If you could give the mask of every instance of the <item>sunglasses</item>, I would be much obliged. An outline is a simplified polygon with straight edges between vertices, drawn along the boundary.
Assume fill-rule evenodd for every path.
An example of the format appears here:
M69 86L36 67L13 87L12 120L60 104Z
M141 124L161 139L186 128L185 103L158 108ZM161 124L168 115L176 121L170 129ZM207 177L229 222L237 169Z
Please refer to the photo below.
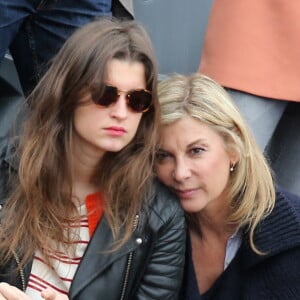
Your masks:
M99 91L93 90L91 91L91 95L92 99L95 104L107 107L112 104L117 102L121 94L121 93L125 93L125 97L127 102L128 107L133 111L139 113L147 112L150 108L152 103L152 96L151 92L145 89L141 89L125 91L120 90L116 87L108 85L104 85L104 90L99 96Z

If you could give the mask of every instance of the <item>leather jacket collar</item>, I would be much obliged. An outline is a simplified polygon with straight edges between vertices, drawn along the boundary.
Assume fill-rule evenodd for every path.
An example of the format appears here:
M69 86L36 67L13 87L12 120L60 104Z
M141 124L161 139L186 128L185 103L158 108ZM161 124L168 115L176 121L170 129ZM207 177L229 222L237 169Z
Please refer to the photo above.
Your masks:
M110 251L109 247L113 242L112 237L112 233L107 220L104 215L101 220L100 224L98 225L88 246L85 253L85 256L94 257L92 265L90 260L86 259L82 259L82 261L78 268L70 289L69 295L71 299L75 299L77 294L88 285L92 281L97 277L110 265L115 261L129 253L135 250L139 246L137 242L138 236L137 232L134 232L133 235L127 243L122 246L119 250L115 251Z

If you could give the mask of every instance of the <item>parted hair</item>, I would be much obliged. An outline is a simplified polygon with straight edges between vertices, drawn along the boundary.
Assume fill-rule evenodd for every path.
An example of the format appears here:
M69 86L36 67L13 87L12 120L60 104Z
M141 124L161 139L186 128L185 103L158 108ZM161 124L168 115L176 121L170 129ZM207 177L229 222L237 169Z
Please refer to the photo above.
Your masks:
M223 139L227 151L234 151L238 157L238 161L233 172L230 173L228 201L228 205L232 208L230 216L228 218L228 224L237 224L241 227L246 226L250 232L250 242L252 249L258 253L262 253L254 245L253 237L254 231L260 221L268 215L273 209L275 202L275 191L272 173L262 152L255 141L251 131L225 89L212 79L199 73L195 73L187 76L175 74L159 83L158 91L161 113L161 118L162 126L175 122L185 116L189 116L198 120L207 125L218 133Z
M135 215L143 206L151 185L153 162L159 122L159 109L157 95L157 69L155 56L150 39L143 26L134 21L121 21L104 18L92 22L75 31L62 47L51 63L49 68L29 97L30 110L29 115L24 124L21 140L16 153L19 159L18 177L11 184L12 193L8 198L4 209L1 229L0 252L1 263L8 261L15 253L21 250L22 256L21 266L33 255L36 249L40 249L47 255L49 249L56 250L52 240L69 245L72 241L70 226L76 216L77 210L72 200L72 169L76 162L72 160L72 139L74 134L73 117L81 96L86 94L90 89L98 87L100 92L104 84L108 62L113 59L117 59L142 63L145 69L146 88L152 92L152 106L142 117L136 134L133 139L127 146L117 153L107 152L101 160L92 178L104 197L105 214L115 238L116 245L122 245L132 234Z

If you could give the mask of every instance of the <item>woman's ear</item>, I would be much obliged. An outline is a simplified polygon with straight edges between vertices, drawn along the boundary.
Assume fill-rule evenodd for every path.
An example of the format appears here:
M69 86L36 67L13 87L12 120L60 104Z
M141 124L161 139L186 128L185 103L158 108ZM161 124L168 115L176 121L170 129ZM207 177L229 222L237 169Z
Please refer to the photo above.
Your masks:
M231 150L229 154L230 160L230 166L236 166L236 165L239 161L240 158L238 153L236 152L238 151L232 150Z

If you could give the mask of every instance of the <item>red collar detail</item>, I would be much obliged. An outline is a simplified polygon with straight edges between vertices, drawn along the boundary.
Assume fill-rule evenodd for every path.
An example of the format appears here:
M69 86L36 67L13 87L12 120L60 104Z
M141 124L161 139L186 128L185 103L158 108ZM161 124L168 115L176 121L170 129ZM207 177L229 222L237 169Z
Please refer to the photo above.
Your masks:
M86 196L86 201L85 201L88 217L88 222L90 238L92 236L103 214L104 209L102 196L99 191L95 193L91 194L90 194Z

